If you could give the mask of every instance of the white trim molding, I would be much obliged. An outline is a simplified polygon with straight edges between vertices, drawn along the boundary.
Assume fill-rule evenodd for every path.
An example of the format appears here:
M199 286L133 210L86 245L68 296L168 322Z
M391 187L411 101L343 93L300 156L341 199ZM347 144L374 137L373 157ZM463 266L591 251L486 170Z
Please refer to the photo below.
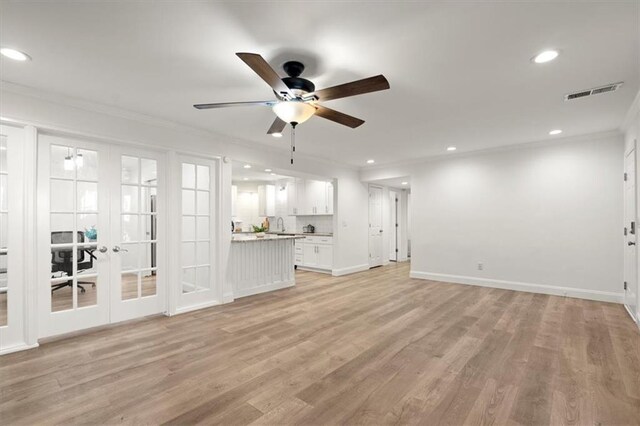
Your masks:
M482 278L416 271L411 270L410 275L411 278L458 284L470 285L503 289L526 292L561 296L622 304L625 296L622 292L618 293L568 287L554 286L530 283Z
M342 276L351 274L368 270L370 265L366 264L360 264L362 265L358 265L337 269L333 269L332 272L332 276Z

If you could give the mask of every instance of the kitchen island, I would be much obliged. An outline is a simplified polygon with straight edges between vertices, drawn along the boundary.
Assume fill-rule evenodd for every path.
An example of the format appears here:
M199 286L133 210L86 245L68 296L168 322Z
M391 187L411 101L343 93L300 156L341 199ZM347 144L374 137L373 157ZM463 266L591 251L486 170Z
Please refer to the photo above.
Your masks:
M295 285L294 254L294 240L303 237L276 235L269 234L262 238L258 238L251 234L237 234L232 236L231 249L229 260L228 281L232 284L234 298L238 298L285 288Z

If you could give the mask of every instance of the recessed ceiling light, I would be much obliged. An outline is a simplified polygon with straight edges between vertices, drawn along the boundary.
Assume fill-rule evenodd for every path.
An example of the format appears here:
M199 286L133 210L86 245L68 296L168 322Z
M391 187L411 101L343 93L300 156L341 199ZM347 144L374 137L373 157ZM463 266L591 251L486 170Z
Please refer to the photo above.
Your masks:
M271 135L276 138L281 138L283 136L282 133L276 132L278 133L272 133Z
M270 175L275 176L276 176L276 173L270 173Z
M242 179L245 181L247 181L250 180L246 177Z
M246 169L250 169L252 166L249 164L245 164L243 167Z
M455 151L457 148L454 146L449 146L448 148L447 146L447 151Z
M263 170L266 172L272 172L272 169L266 168L268 169Z
M533 58L534 62L539 64L548 62L553 60L559 55L558 51L554 50L547 50L540 53Z
M374 164L375 162L375 160L371 159L370 159L365 162L368 164Z
M403 181L402 183L401 181L401 185L408 185L408 182L407 181Z
M558 129L554 129L556 130L551 130L549 133L549 135L557 135L562 133L562 130Z
M25 53L11 48L2 48L0 49L0 53L4 56L13 60L20 61L26 61L31 59L31 57Z

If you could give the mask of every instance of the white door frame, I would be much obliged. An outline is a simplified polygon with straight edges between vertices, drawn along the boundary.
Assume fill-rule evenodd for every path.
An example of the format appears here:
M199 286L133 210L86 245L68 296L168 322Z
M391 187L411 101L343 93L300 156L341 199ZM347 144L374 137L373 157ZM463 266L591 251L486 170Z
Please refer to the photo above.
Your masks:
M630 150L625 153L624 165L625 171L624 194L624 243L624 279L625 283L624 294L624 304L627 311L636 322L638 322L637 314L638 310L638 299L639 295L638 286L638 269L637 256L638 252L636 243L640 242L637 237L638 232L637 225L637 171L635 167L637 163L636 140L634 140ZM627 167L630 162L633 168Z

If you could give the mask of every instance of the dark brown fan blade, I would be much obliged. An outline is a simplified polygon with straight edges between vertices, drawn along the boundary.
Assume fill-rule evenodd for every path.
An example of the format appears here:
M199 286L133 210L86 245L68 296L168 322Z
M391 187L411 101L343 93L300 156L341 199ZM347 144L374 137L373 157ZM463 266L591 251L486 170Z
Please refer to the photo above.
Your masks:
M249 101L247 102L235 102L219 103L199 104L193 105L197 109L204 109L223 108L227 107L250 106L271 106L275 105L278 101Z
M349 115L315 104L317 105L313 105L317 108L315 115L335 122L352 128L355 128L365 123L365 121Z
M280 117L276 117L274 121L268 131L267 134L282 133L287 123L279 118Z
M266 61L261 55L253 53L242 53L235 53L243 61L257 74L277 93L281 95L287 94L293 98L293 94L276 72Z
M380 75L371 77L319 90L311 94L305 95L305 98L314 95L318 98L319 101L326 101L363 94L378 91L389 89L390 87L389 83L383 75Z

